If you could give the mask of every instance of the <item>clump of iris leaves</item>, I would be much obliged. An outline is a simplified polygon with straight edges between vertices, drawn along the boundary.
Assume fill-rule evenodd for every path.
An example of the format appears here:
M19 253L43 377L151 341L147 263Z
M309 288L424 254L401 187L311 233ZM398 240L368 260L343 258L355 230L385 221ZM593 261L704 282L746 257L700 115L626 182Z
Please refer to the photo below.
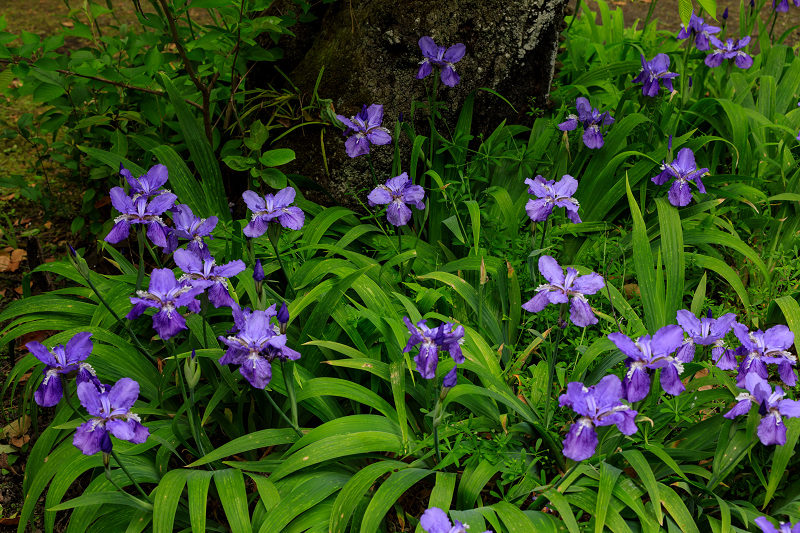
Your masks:
M219 165L188 105L164 79L202 184L173 150L157 150L152 161L135 161L95 148L91 155L121 174L109 194L115 210L97 245L119 272L108 276L90 271L79 249L38 269L69 279L68 287L20 300L3 311L2 346L34 330L54 332L13 367L4 390L23 394L22 408L34 415L51 408L53 419L34 442L26 465L19 531L23 531L44 495L44 529L52 532L59 512L70 512L68 531L213 531L304 532L455 531L534 532L716 532L784 530L800 520L797 445L800 429L794 340L800 332L798 108L800 57L757 16L761 6L742 3L738 27L696 16L681 34L659 31L654 24L625 28L622 12L599 2L601 24L586 8L569 25L553 98L561 105L525 126L504 123L483 137L470 130L474 93L463 104L453 136L424 108L420 132L375 101L339 118L347 136L340 148L355 158L395 148L402 135L416 148L396 161L392 174L372 173L374 186L358 193L362 210L314 204L292 181L278 190L251 183L247 219L233 219L221 191ZM462 45L420 37L421 66L405 74L426 87L429 110L448 105L448 89L470 74L469 54ZM85 491L63 502L78 477ZM130 255L113 245L128 242Z

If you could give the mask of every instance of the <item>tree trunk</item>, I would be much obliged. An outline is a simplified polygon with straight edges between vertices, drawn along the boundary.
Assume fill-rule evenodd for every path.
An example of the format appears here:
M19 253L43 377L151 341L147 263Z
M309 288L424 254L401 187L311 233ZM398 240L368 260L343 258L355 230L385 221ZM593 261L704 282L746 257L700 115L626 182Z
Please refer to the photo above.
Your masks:
M450 46L460 42L466 46L466 55L455 67L462 80L454 89L439 83L438 99L447 105L437 129L445 134L454 129L459 110L469 93L480 88L489 88L505 97L515 109L487 91L476 91L472 134L488 133L505 118L511 123L524 124L532 122L529 112L532 105L541 108L547 106L566 0L452 0L441 2L414 0L341 0L328 6L312 30L279 44L287 52L281 67L304 96L304 103L310 102L320 70L325 68L317 95L332 100L335 112L349 117L357 113L363 105L382 104L385 110L384 124L391 132L401 112L406 121L410 120L412 102L424 102L432 78L417 80L416 76L422 56L417 41L426 34L434 38L437 45ZM306 126L279 142L298 151L298 159L288 171L304 175L322 184L344 205L354 205L348 199L354 192L371 185L366 155L351 160L345 153L343 136L337 128L326 127L322 144L319 130ZM390 177L392 154L391 146L372 147L372 158L380 182ZM426 110L416 109L413 126L418 133L428 135ZM406 170L410 148L401 144L402 170ZM323 163L321 143L324 147L329 171L327 176Z

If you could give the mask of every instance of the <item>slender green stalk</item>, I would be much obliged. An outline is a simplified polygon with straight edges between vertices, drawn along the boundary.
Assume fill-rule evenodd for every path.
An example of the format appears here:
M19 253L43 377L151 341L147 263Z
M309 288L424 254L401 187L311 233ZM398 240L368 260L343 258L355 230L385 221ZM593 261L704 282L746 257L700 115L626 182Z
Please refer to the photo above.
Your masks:
M371 158L371 152L367 152L368 158L367 158L370 171L373 178L374 186L378 188L378 182Z
M152 503L149 496L145 492L136 481L127 469L124 464L120 459L117 453L112 448L111 454L114 459L119 467L120 467L140 493L146 498L148 502Z
M269 240L272 245L276 255L277 259L282 270L287 280L287 285L290 291L293 298L297 294L293 286L289 273L284 264L280 254L279 247L279 235L276 239L270 238Z
M546 218L546 220L542 222L542 233L540 241L539 250L540 250L544 249L544 245L545 239L548 229L548 221Z
M555 490L566 480L570 478L572 474L577 468L583 464L582 461L574 463L570 469L560 478L553 484L549 488L549 489ZM528 510L539 510L544 507L548 500L544 497L540 496L528 507Z
M200 438L198 428L195 423L194 410L194 401L189 402L189 398L186 392L186 386L181 366L177 361L176 357L174 344L172 339L166 340L166 345L171 357L176 360L176 372L178 375L181 387L181 393L185 406L186 404L187 416L191 431L200 452L201 456L205 455L204 449Z
M281 361L281 368L288 397L290 401L293 426L295 427L299 427L298 422L298 413L293 368L293 363Z
M163 268L162 264L158 255L154 250L151 245L149 240L145 238L144 242L151 256L159 269ZM144 237L144 232L143 230L139 237Z
M555 366L557 361L558 349L562 334L562 329L559 324L556 326L555 338L548 359L547 392L545 398L545 410L544 417L545 427L549 427L551 398L552 398L553 382L555 375ZM559 322L561 322L566 308L566 304L561 304L559 314Z
M207 347L207 336L206 338L207 330L207 322L206 318L208 310L209 301L208 299L208 295L205 291L201 296L201 310L200 315L203 322L203 336L202 343L203 347Z
M438 430L438 426L434 424L433 431L433 436L435 453L437 458L437 463L441 463L442 459L439 440Z
M777 18L777 11L773 11L773 18L769 34L770 44L774 44L772 40L773 38L773 33Z
M285 422L287 422L297 434L298 436L303 437L304 433L300 430L298 426L294 424L278 406L273 399L269 393L265 388L264 393L267 399L272 406L274 410L278 413Z
M134 293L138 293L141 288L145 271L144 252L145 241L146 237L145 237L142 225L137 225L137 237L139 253L139 267L137 275L137 279Z

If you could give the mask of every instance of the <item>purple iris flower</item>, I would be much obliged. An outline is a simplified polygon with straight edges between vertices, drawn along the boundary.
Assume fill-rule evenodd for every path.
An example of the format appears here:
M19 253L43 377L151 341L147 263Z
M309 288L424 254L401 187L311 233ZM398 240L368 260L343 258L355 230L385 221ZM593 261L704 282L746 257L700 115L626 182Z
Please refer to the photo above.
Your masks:
M435 507L431 507L424 512L420 518L420 525L426 533L466 533L469 526L464 524L457 520L451 523L446 514L442 509ZM493 533L490 529L483 533Z
M779 1L776 6L776 2L777 1L773 0L772 4L775 12L783 13L788 12L789 8L789 5L788 0L781 0Z
M695 34L695 44L698 50L703 51L709 50L709 38L711 34L719 33L722 29L704 23L704 19L692 13L688 30L681 24L681 29L677 37L680 40L685 39Z
M199 311L200 303L195 298L214 282L208 281L199 281L193 285L186 285L176 281L174 272L169 268L152 270L148 291L139 290L136 297L130 297L131 303L136 304L125 317L131 320L138 318L149 306L159 309L153 317L153 327L162 339L166 340L174 336L181 331L187 329L186 323L178 308L186 305L195 312Z
M686 389L680 379L680 375L683 371L683 364L692 361L694 353L689 351L672 356L681 346L683 342L683 331L679 325L668 325L657 331L653 336L647 335L640 337L635 341L623 334L618 332L611 333L607 336L627 357L625 362L628 369L624 382L626 397L630 402L640 401L646 397L650 388L650 378L647 369L662 369L660 381L664 391L672 395L678 395Z
M109 390L100 390L93 383L78 383L77 393L81 403L93 418L77 427L72 443L85 455L92 455L100 451L106 454L112 452L112 444L109 433L120 439L137 444L144 443L149 435L149 430L141 424L139 416L130 412L139 394L139 383L129 378L122 378Z
M296 191L290 187L286 187L274 195L268 194L263 198L256 193L248 190L243 193L243 199L252 213L252 219L243 230L244 235L250 238L258 238L266 232L269 222L275 219L284 227L297 231L303 227L305 217L303 212L299 207L289 205L295 200Z
M43 380L34 394L34 398L37 404L43 407L51 407L57 405L63 395L62 383L60 376L75 370L79 371L76 378L78 383L90 381L99 383L91 366L83 362L90 354L93 348L93 344L90 338L93 334L86 332L76 333L67 343L66 346L59 344L50 349L38 342L32 341L26 344L27 349L38 359L46 365L43 371Z
M431 379L435 378L438 361L438 350L447 351L457 364L462 364L465 360L461 348L464 338L465 331L462 325L456 326L452 323L442 323L437 327L432 329L426 326L426 320L419 321L415 327L408 317L403 317L404 322L412 335L403 351L408 354L416 344L420 344L419 354L414 358L420 375L425 379Z
M181 204L176 207L173 217L174 226L173 231L176 236L180 238L190 240L186 248L207 260L211 257L208 247L204 240L204 236L212 239L211 234L218 222L218 217L214 216L204 219L194 215L190 207L184 204Z
M700 193L705 193L706 191L700 177L710 169L706 168L698 169L695 161L695 157L691 149L687 148L683 148L678 153L676 159L669 163L663 162L661 166L662 172L650 180L658 185L662 185L671 179L675 180L672 184L669 191L668 196L670 203L674 206L687 206L691 201L691 195L689 182L695 182Z
M155 165L148 170L146 174L139 177L138 179L133 177L132 173L121 164L119 174L125 178L130 186L130 190L129 197L134 201L141 197L149 200L150 197L170 192L164 189L159 189L168 181L168 171L167 167L161 164Z
M271 362L276 358L282 361L299 359L302 355L286 345L286 334L280 334L276 325L270 323L271 319L276 316L275 305L271 305L267 310L262 311L258 310L254 311L242 310L238 306L234 306L232 311L236 333L227 337L221 336L217 338L228 347L225 354L218 360L221 365L234 364L240 365L239 371L254 388L264 389L272 378Z
M442 386L447 389L455 387L457 383L457 373L458 367L454 366L444 377Z
M385 145L390 143L392 139L388 129L381 126L384 112L382 104L374 104L368 107L364 105L361 111L349 119L342 115L336 115L337 119L343 123L347 128L344 132L344 136L350 136L345 143L346 151L349 157L353 158L370 153L370 145Z
M286 302L283 302L280 308L277 313L276 317L278 321L279 325L279 329L281 334L285 334L288 324L290 320L290 314Z
M670 62L670 58L665 53L658 53L650 62L646 61L643 55L641 56L642 68L640 74L633 79L634 83L643 83L642 91L644 95L653 97L658 94L661 81L669 91L673 91L672 78L677 77L677 73L668 72Z
M710 309L707 316L699 319L689 311L680 309L677 313L677 321L689 338L684 343L684 345L678 350L686 350L691 351L693 357L695 344L703 346L712 345L716 347L716 343L724 338L727 333L731 331L736 315L732 313L728 313L716 319L713 318Z
M461 43L456 44L448 48L441 46L437 46L434 41L430 36L424 36L419 41L419 45L424 57L420 63L420 67L417 75L417 79L422 79L428 76L432 72L434 64L442 70L440 76L442 83L452 88L460 82L460 76L456 73L454 64L461 60L465 54L466 50L466 46Z
M253 277L254 281L258 282L262 282L265 278L265 273L260 259L257 259L254 268Z
M580 382L570 382L567 386L567 393L559 396L559 405L569 407L581 416L572 426L563 443L565 456L576 461L587 459L594 455L598 442L598 437L595 431L595 427L614 425L625 435L633 435L637 430L635 419L638 413L622 402L624 392L619 376L607 375L597 385L586 387Z
M528 201L525 208L526 212L531 220L535 222L544 221L550 216L555 206L564 207L568 218L574 223L580 223L581 221L578 211L580 206L578 202L572 195L577 191L578 181L570 175L565 175L557 183L553 180L546 180L539 174L533 179L527 178L524 182L529 186L528 193L536 195L537 199Z
M777 444L783 446L786 442L786 428L781 417L795 418L800 416L800 402L794 400L784 399L785 394L780 386L776 386L774 391L769 383L754 373L749 373L745 380L745 386L748 392L741 393L736 397L737 403L724 417L731 419L748 413L753 402L759 406L759 413L762 417L757 430L757 434L763 445Z
M762 516L755 519L754 521L761 529L763 533L800 533L800 521L793 525L789 522L780 522L779 528L775 528L771 522L766 517Z
M794 334L786 325L777 325L764 332L760 330L751 333L747 327L739 323L733 323L734 333L741 343L741 355L745 355L739 366L739 374L737 378L737 385L742 387L748 373L755 373L763 379L768 379L766 364L777 364L780 378L787 386L795 386L797 378L793 367L797 365L797 357L789 352L788 350L794 342Z
M570 312L570 319L576 326L585 327L598 323L598 319L594 314L585 296L594 294L605 286L602 276L596 273L580 276L575 268L567 267L565 276L563 269L552 256L542 255L538 262L539 271L549 283L540 285L536 290L534 297L522 305L523 309L535 313L542 311L549 304L561 304L571 301Z
M413 215L407 204L411 204L420 210L425 208L423 201L425 194L421 185L413 185L406 172L399 175L386 181L386 185L380 185L371 191L368 197L369 206L384 205L388 204L386 215L389 222L395 226L402 226L407 224Z
M176 264L185 273L178 281L193 287L208 288L208 299L216 308L223 307L233 307L235 303L228 291L228 283L227 279L236 275L243 271L246 267L243 261L236 260L223 265L216 265L214 258L203 259L192 251L180 249L175 251L174 258Z
M748 45L751 39L749 35L739 40L729 39L724 43L715 37L711 36L710 41L717 49L707 56L705 60L705 64L710 67L719 67L722 63L724 59L733 59L736 66L742 69L748 69L753 63L752 57L741 49Z
M114 226L104 240L110 243L117 243L128 237L132 224L142 224L147 226L147 236L155 245L165 248L169 247L168 238L169 231L160 217L164 212L172 207L177 198L175 194L166 192L157 196L150 200L145 196L140 196L134 200L127 196L121 187L115 187L110 190L111 201L115 209L121 213L114 221Z
M571 131L576 129L579 121L583 124L584 128L583 140L585 145L590 149L601 148L604 143L601 127L612 124L616 121L610 116L609 112L600 113L598 109L592 108L588 100L583 97L578 97L576 103L576 108L579 115L570 114L565 122L559 123L558 128L562 131Z

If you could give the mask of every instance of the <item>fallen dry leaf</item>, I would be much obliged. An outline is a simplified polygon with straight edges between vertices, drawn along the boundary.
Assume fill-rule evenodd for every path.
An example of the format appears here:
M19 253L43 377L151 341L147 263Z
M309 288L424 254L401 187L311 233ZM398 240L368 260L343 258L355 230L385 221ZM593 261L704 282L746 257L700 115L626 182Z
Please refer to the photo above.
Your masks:
M45 223L44 226L46 229L50 229L52 226L52 222L49 221Z
M20 346L24 346L31 341L42 342L52 335L57 332L53 330L41 330L27 333L21 336L19 340Z
M26 415L25 416L12 422L3 428L3 433L7 438L23 436L30 428L32 423L30 416Z
M11 193L11 194L1 197L0 196L0 200L7 201L13 200L15 196L15 193Z
M30 441L30 435L24 435L20 437L12 437L10 440L11 444L16 447L20 448L26 443Z
M0 525L11 526L15 526L19 524L20 518L18 515L17 517L9 518L0 518Z
M10 256L4 255L0 255L0 272L4 272L9 270L10 269L11 261Z

